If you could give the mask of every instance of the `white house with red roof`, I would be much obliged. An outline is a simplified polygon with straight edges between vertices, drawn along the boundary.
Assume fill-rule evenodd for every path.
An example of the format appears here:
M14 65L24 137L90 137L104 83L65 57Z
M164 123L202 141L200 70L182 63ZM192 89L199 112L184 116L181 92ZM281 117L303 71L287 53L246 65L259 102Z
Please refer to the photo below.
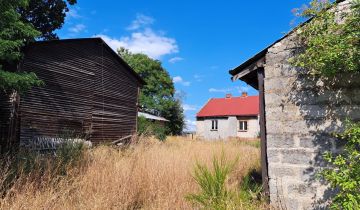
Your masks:
M211 98L199 112L198 112L196 117L197 135L205 139L225 139L231 137L250 138L254 138L258 137L260 128L259 127L259 96L248 96L247 93L243 93L241 97L234 97L230 94L227 94L225 98Z

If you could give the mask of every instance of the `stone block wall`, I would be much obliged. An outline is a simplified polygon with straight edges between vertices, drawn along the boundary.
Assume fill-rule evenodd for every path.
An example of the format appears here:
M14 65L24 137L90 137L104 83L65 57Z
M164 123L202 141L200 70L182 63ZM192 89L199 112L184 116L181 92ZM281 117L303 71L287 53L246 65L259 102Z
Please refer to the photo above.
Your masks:
M320 182L316 177L318 170L325 166L322 155L325 151L337 151L336 140L331 136L331 132L340 132L344 127L345 118L360 120L360 75L342 74L333 79L329 80L308 77L302 69L292 67L288 61L298 50L294 33L293 33L270 48L266 54L265 75L265 102L267 141L267 150L270 196L271 203L275 206L279 206L286 209L311 209L326 208L328 198L333 194L324 183ZM340 3L341 8L347 6L350 1Z

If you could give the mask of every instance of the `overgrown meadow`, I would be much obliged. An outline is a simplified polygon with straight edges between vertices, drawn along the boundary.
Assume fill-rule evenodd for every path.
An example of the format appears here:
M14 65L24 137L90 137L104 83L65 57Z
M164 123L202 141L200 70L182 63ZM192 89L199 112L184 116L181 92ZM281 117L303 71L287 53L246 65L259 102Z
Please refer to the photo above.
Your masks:
M256 174L260 173L260 151L257 143L244 141L234 140L216 142L193 140L181 137L170 137L164 142L149 138L143 138L138 142L126 148L121 149L108 146L99 146L89 149L78 147L69 152L61 152L54 155L40 155L20 154L10 159L6 158L2 159L2 169L0 173L0 184L1 188L0 209L195 209L258 209L266 207L261 197L261 185L257 183ZM198 195L204 202L194 199ZM199 167L203 167L204 171L199 171Z

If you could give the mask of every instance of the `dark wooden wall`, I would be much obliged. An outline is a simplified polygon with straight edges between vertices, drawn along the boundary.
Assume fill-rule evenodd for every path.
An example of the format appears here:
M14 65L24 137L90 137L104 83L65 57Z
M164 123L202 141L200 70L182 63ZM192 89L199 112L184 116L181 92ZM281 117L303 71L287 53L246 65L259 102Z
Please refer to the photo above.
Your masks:
M92 128L93 132L91 138L93 142L106 141L112 141L117 139L122 136L130 135L136 131L137 111L137 104L139 83L135 77L127 70L125 64L118 60L118 56L113 54L107 45L103 44L98 52L100 53L97 58L97 62L98 64L94 71L97 76L95 81L94 98L92 117Z
M19 97L15 93L15 95L10 92L6 93L4 92L0 92L0 154L10 151L11 148L18 146L19 142L19 124L17 112L19 108Z
M64 136L75 137L82 137L95 143L113 141L125 136L133 134L136 130L138 90L142 82L126 64L100 39L78 39L72 40L41 42L33 44L27 48L25 57L22 63L21 70L35 72L39 78L45 82L45 86L34 88L21 98L20 107L20 145L27 146L35 137L60 137Z

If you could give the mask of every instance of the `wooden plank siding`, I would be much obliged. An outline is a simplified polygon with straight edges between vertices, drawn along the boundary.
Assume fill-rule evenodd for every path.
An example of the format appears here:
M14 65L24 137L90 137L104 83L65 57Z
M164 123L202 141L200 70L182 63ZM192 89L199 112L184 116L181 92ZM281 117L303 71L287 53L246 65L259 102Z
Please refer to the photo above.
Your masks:
M101 54L98 58L98 67L94 71L96 75L102 75L95 82L94 98L92 120L92 128L93 132L91 138L93 142L108 141L113 141L122 136L126 136L136 131L137 105L138 89L139 85L135 77L133 77L125 68L127 67L116 61L118 56L113 54L111 50L109 50L107 45L103 44L102 43L100 52Z
M19 109L19 98L17 94L11 93L0 92L0 155L11 150L12 146L16 147L19 143L19 126L18 115L16 111Z
M81 137L96 143L113 141L125 136L133 134L136 130L137 105L138 97L138 89L142 86L143 82L126 63L99 38L80 39L37 42L26 48L24 59L20 68L24 72L35 72L40 79L46 84L42 87L36 87L21 97L20 108L20 142L22 146L28 146L35 137L59 137L71 133L72 137Z

